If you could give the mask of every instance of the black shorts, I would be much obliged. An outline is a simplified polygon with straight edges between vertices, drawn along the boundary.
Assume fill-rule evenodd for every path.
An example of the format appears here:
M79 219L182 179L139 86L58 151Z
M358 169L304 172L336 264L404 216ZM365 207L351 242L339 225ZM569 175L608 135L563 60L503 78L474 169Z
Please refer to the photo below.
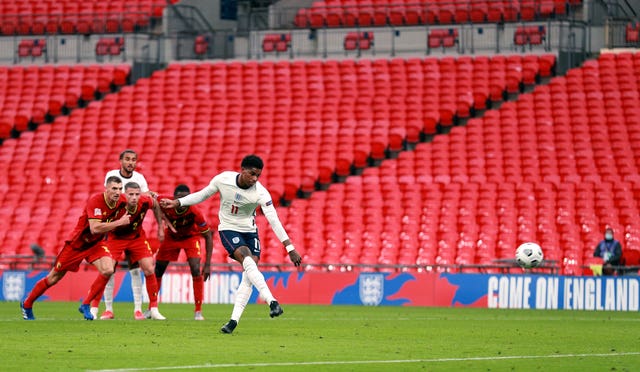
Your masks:
M260 257L261 250L259 238L257 233L245 233L228 230L223 231L219 231L220 239L229 256L233 258L233 254L235 250L242 246L248 247L253 256Z

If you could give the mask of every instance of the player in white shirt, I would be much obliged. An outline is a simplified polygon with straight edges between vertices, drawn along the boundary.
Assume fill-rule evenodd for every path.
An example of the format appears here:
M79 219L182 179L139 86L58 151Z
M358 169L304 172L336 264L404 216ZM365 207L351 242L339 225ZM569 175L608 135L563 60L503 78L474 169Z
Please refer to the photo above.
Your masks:
M244 269L241 282L237 291L231 318L220 330L224 333L232 333L236 326L250 298L254 285L262 297L269 305L271 318L282 314L283 310L269 289L263 275L259 270L257 264L260 257L260 243L255 222L255 210L259 205L274 232L285 248L289 255L290 260L298 267L301 263L301 256L295 249L280 221L270 195L266 189L258 180L264 165L262 160L257 155L248 155L241 161L241 172L225 171L215 176L206 187L197 192L175 200L164 199L159 202L163 208L172 208L197 204L204 201L216 193L220 193L219 224L218 228L221 242L231 257L241 263Z
M154 193L149 190L147 181L143 175L135 170L138 158L136 152L130 149L126 149L120 153L119 159L121 166L119 169L115 169L108 172L105 177L105 181L111 176L115 176L119 177L124 185L130 182L136 182L140 187L140 191L144 193L148 193L154 196ZM141 320L145 319L142 309L142 279L143 273L136 263L134 266L130 265L129 271L134 302L134 319ZM99 319L114 319L113 307L114 274L110 279L105 288L104 293L105 310ZM98 307L92 307L91 311L96 319Z

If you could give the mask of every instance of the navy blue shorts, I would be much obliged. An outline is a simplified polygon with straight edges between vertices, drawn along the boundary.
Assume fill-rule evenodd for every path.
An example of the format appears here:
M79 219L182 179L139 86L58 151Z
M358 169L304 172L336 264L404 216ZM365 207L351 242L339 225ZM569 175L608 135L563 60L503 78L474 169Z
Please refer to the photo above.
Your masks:
M233 258L233 254L235 250L242 246L247 246L253 255L259 258L260 256L261 250L259 238L257 233L245 233L227 230L219 232L220 239L229 256Z

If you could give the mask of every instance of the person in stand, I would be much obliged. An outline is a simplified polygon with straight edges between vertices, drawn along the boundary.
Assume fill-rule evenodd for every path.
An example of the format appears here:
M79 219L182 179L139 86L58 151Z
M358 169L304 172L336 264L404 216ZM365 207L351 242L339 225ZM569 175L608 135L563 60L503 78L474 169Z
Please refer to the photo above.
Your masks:
M174 200L160 199L160 205L164 208L173 208L201 203L215 194L220 193L219 224L219 235L222 243L231 258L239 262L243 268L242 280L236 293L236 298L230 320L219 330L224 333L232 333L236 327L251 295L254 285L258 290L261 296L270 307L270 317L276 317L284 313L282 308L269 289L263 275L258 268L261 249L255 218L256 208L260 206L272 229L285 248L293 264L297 266L301 265L301 256L295 249L278 217L270 195L266 188L258 181L264 166L262 159L255 155L246 155L240 164L241 172L225 171L215 176L205 188L192 194Z
M619 266L622 255L622 248L620 242L614 239L614 232L612 228L609 227L605 229L604 238L596 247L594 253L594 257L601 257L603 260L603 269L602 271L603 275L612 275L616 271L614 266Z
M156 256L155 274L159 290L161 287L162 279L169 262L177 261L181 250L185 252L192 276L192 283L195 306L194 315L194 320L204 320L202 313L203 291L204 282L209 278L213 243L212 233L201 211L195 206L180 206L173 208L162 208L167 222L172 225L174 230L167 228L165 232L165 238L160 247ZM188 185L180 184L174 190L173 198L180 198L191 194ZM204 264L201 271L200 264L202 255L201 248L201 236L205 242L205 257ZM159 196L158 199L169 198L171 196Z
M138 184L142 193L145 193L155 197L155 193L149 190L148 184L144 176L136 170L138 158L137 153L131 149L126 149L119 154L120 168L111 170L106 174L105 179L112 176L118 176L122 181L123 185L129 182L134 182ZM134 302L134 319L139 320L144 319L142 308L142 274L141 270L137 264L131 262L127 256L133 298ZM104 294L105 310L99 319L114 319L113 304L115 281L115 276L112 275L105 289ZM98 309L94 307L91 311L97 316ZM156 222L160 225L160 220Z
M131 217L125 213L116 219L117 212L125 208L125 201L121 199L122 181L117 177L109 177L106 181L105 191L93 195L89 198L81 215L69 239L65 241L64 246L57 256L52 269L45 278L38 281L26 298L20 305L23 319L28 320L35 320L33 309L33 303L50 288L58 283L69 271L74 272L78 271L80 263L85 260L95 266L99 273L97 282L90 288L87 298L91 299L101 294L108 279L113 274L113 267L111 254L103 241L106 233L120 226L128 225ZM87 320L94 320L88 306L82 304L79 309Z
M124 188L124 195L126 199L126 207L118 214L129 214L130 223L108 232L105 242L113 257L112 264L114 268L119 258L127 253L132 263L138 263L145 276L146 286L149 302L150 319L161 320L167 319L158 311L158 287L155 275L154 254L142 226L147 210L153 210L157 220L161 220L161 211L155 199L148 195L142 193L139 185L134 182L128 182ZM101 296L90 299L85 299L82 305L91 303L91 307L98 307ZM161 243L164 239L164 231L159 224L158 229L158 238ZM100 276L96 280L101 280Z

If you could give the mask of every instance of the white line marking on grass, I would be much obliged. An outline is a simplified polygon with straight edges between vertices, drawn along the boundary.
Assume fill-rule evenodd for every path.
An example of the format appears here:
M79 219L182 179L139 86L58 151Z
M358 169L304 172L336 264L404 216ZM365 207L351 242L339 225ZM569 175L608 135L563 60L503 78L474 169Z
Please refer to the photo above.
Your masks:
M87 372L118 372L139 371L162 370L191 369L226 368L269 367L302 366L337 365L376 364L397 364L420 363L432 363L455 362L478 361L505 360L538 359L571 358L588 357L604 357L629 356L640 355L640 352L626 352L622 353L573 354L530 355L478 357L456 358L418 359L394 360L374 360L352 361L328 361L306 362L285 362L263 363L223 364L209 364L185 366L177 366L137 368L89 370Z

